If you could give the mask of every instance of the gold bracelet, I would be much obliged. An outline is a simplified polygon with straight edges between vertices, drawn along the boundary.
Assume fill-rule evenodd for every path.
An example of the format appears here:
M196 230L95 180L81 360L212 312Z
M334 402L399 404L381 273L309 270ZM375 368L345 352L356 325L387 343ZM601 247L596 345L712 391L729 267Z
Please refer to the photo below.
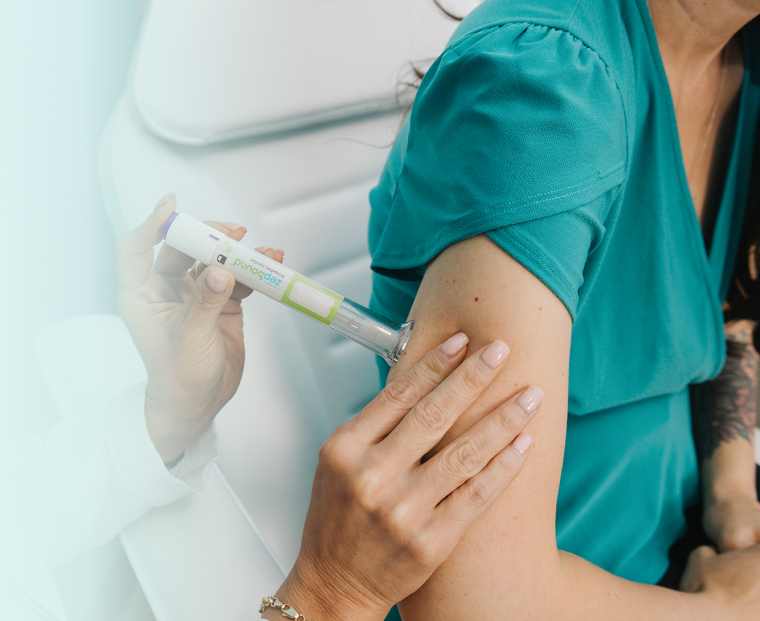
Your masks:
M290 606L283 603L275 597L264 597L258 612L262 613L269 607L281 610L281 615L297 621L306 621L305 617Z

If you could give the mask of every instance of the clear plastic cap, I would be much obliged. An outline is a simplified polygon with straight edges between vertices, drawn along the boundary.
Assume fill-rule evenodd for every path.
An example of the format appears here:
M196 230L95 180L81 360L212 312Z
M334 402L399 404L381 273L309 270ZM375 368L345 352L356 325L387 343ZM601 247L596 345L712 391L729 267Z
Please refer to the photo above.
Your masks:
M391 367L395 365L403 354L411 334L414 322L408 322L400 325L390 321L358 304L348 299L344 299L332 321L331 328L384 358Z

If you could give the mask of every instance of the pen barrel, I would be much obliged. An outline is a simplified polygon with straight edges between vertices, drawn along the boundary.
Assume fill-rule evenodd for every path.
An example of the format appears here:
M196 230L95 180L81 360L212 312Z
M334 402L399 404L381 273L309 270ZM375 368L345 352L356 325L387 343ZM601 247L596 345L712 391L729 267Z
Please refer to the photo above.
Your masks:
M412 331L413 322L399 325L332 291L195 219L180 212L172 215L160 232L167 244L207 265L219 267L231 273L237 281L266 296L330 328L383 357L390 366L394 365L403 353Z

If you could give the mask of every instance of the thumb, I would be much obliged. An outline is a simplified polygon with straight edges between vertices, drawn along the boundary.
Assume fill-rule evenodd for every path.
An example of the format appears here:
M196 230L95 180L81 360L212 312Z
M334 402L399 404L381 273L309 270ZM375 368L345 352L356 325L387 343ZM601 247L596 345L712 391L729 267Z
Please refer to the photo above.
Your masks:
M193 295L186 303L188 323L200 327L209 327L215 324L218 317L231 295L234 288L235 280L226 270L216 267L208 267L203 272L200 277L196 280Z

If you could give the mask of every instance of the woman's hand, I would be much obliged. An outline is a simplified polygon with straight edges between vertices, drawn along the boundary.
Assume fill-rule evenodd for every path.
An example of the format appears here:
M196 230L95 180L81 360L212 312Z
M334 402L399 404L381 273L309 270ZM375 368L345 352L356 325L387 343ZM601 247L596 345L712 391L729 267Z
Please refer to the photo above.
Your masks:
M147 427L152 440L163 460L167 462L177 458L208 425L236 391L240 381L244 364L243 323L240 301L252 293L250 289L239 284L223 269L214 267L203 270L195 281L188 271L195 261L165 244L154 263L154 246L161 241L159 229L176 209L175 194L169 194L161 200L146 221L120 238L117 244L118 310L145 364L148 376L145 410ZM238 223L206 223L238 241L247 230ZM273 259L282 262L282 251L257 249Z
M461 332L430 352L408 372L388 385L357 417L336 429L321 449L299 557L276 597L313 621L381 621L393 605L420 587L448 556L467 529L512 482L528 456L531 438L521 431L534 416L544 398L540 387L531 387L496 407L492 412L429 461L423 459L457 419L492 382L510 351L498 340L464 360L468 338ZM264 611L264 619L279 619L279 613L270 608Z
M698 548L691 553L686 569L681 581L680 590L690 593L703 593L720 604L722 609L729 610L732 614L721 618L739 621L756 621L760 616L760 545L754 545L745 549L718 554L712 548L705 546Z
M703 523L706 533L717 546L720 552L743 549L760 543L760 503L754 494L748 496L733 496L726 499L712 501L704 507Z

